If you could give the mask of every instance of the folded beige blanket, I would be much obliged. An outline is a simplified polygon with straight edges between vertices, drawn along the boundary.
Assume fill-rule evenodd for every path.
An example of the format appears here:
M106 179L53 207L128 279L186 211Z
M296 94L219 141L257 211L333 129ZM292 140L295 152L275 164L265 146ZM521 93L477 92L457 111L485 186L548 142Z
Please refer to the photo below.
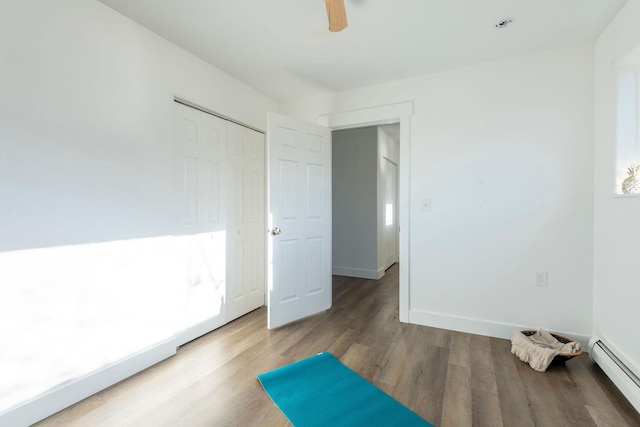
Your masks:
M535 370L541 372L545 372L555 356L561 353L566 354L572 354L580 351L581 347L579 343L575 342L571 342L564 344L560 342L547 331L541 329L532 335L526 336L518 331L514 332L511 342L512 343L511 352L520 358L523 362L527 363Z

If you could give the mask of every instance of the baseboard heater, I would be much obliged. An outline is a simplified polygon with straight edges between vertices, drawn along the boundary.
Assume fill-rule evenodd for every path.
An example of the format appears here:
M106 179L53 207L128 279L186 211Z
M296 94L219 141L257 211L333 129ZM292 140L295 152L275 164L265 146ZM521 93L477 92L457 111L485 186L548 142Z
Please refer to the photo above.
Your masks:
M630 366L618 357L612 347L602 340L598 338L592 338L589 343L589 354L591 358L605 373L635 408L640 413L640 379L637 374Z

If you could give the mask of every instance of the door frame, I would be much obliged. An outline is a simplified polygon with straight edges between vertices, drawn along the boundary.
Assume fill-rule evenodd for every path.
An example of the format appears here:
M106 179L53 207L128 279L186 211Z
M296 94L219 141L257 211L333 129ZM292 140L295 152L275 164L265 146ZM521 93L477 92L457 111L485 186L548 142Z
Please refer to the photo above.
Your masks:
M410 144L411 119L414 111L414 101L406 101L397 103L326 114L318 116L318 124L328 127L331 131L389 124L399 123L400 127L398 196L399 224L399 320L405 323L409 322L410 290Z

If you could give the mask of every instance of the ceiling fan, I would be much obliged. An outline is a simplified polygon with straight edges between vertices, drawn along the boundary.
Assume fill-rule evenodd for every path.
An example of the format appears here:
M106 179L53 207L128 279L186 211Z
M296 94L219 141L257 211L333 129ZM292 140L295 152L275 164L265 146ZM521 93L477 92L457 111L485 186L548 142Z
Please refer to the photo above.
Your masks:
M325 0L329 24L329 30L332 32L337 32L341 31L346 28L348 24L347 21L346 12L344 2L344 0Z

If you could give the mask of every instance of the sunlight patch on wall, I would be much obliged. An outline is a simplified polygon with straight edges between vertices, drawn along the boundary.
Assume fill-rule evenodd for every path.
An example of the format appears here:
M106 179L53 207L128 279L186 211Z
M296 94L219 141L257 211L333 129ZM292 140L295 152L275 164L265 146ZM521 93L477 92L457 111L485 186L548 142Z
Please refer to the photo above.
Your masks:
M195 235L169 236L6 252L0 253L0 332L4 343L0 355L0 413L57 386L111 364L160 342L193 325L220 314L225 298L226 235L225 231Z

